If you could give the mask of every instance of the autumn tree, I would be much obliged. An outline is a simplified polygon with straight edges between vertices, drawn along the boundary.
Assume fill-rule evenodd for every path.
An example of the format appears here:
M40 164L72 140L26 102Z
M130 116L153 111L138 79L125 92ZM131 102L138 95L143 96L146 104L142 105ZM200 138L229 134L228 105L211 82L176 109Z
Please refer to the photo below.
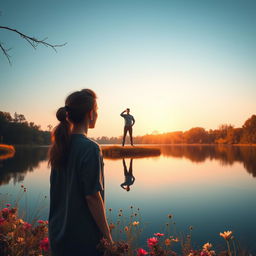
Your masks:
M243 133L241 141L243 143L256 143L256 115L252 115L249 119L245 121L244 125L242 126L243 130Z
M186 143L207 143L208 139L208 135L204 128L200 127L194 127L196 128L192 128L184 133L184 138Z

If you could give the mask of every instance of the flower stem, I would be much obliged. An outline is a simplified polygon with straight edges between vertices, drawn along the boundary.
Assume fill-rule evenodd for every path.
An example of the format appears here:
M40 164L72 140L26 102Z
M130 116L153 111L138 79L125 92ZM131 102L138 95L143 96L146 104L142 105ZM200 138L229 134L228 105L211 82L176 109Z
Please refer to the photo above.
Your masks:
M232 256L232 253L231 253L229 241L227 240L228 254L230 256Z

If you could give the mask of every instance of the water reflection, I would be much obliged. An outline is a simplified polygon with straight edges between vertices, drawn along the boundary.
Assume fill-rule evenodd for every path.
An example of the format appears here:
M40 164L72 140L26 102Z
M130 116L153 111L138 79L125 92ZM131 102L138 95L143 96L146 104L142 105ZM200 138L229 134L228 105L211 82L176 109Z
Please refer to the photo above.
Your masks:
M234 230L242 243L256 250L254 235L256 227L255 218L256 213L255 198L256 188L254 179L246 173L250 172L256 178L256 147L206 146L176 146L166 145L161 147L162 157L134 158L105 159L106 191L106 207L114 209L130 209L131 204L142 208L143 222L148 224L141 237L143 242L155 232L162 231L168 213L173 214L178 224L178 230L187 230L188 225L195 226L194 240L198 244L204 243L206 239L216 244L221 244L219 232L226 230ZM31 217L38 206L39 198L47 194L45 204L49 206L49 179L50 171L47 165L47 148L16 147L16 155L11 159L0 161L0 195L9 193L18 195L20 188L19 184L13 185L11 179L13 178L14 183L21 182L28 187L29 207L31 207ZM46 219L48 215L48 206L40 215L40 219ZM123 193L117 193L117 189L124 190ZM24 199L22 206L25 210L26 204Z
M3 160L10 159L8 158L13 158L15 154L15 151L11 151L6 153L2 153L0 150L0 161Z
M133 158L130 159L129 172L127 169L126 163L124 158L123 161L124 174L125 182L120 185L123 189L127 191L127 192L130 191L130 186L133 185L134 181L135 181L135 177L133 175Z
M48 148L46 147L17 147L16 152L13 158L6 159L0 161L0 185L7 184L9 183L12 178L13 178L13 182L15 185L18 181L19 182L23 181L27 173L27 172L31 172L36 168L37 168L40 162L46 160Z
M243 163L245 169L254 177L256 177L256 147L248 146L230 146L226 145L210 146L201 146L183 145L179 146L175 145L176 146L161 146L161 152L163 156L170 156L180 158L186 158L193 162L197 163L204 162L209 159L212 160L218 160L223 165L232 165L236 162Z
M256 177L256 147L244 146L229 146L225 145L215 146L204 146L180 145L171 146L173 145L160 146L162 156L166 157L185 158L196 163L201 163L207 160L217 160L223 165L232 165L236 162L243 163L245 169L254 177ZM13 184L23 181L27 172L31 172L43 161L47 159L47 147L17 147L16 152L13 158L2 160L0 160L0 185L8 184L13 177ZM124 158L123 160L124 176L125 180L121 185L121 187L129 192L135 180L133 173L133 158L131 158L129 168L128 170Z

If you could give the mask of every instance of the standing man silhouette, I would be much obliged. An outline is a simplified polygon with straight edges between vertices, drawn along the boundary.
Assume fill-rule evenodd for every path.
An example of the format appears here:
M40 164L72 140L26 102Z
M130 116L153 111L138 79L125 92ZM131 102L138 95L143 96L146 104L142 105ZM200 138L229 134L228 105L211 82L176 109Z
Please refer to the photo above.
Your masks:
M131 115L130 114L130 109L128 108L125 110L120 114L125 120L124 132L123 137L122 145L123 147L125 143L125 139L126 137L127 131L129 131L130 139L132 147L133 145L132 130L133 130L132 127L135 123L135 120L133 116ZM123 114L126 112L128 114Z

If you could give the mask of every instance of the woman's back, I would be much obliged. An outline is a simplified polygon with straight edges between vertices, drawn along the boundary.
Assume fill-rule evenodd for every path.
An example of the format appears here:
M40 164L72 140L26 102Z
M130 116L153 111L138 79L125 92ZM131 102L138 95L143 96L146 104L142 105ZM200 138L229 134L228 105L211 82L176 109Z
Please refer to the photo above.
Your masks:
M50 180L50 201L49 224L49 236L51 243L52 256L77 255L95 255L95 247L102 236L100 231L92 216L87 204L85 197L100 191L103 199L104 198L103 161L102 155L98 144L89 139L84 134L71 134L71 141L65 167L59 170L52 168Z

